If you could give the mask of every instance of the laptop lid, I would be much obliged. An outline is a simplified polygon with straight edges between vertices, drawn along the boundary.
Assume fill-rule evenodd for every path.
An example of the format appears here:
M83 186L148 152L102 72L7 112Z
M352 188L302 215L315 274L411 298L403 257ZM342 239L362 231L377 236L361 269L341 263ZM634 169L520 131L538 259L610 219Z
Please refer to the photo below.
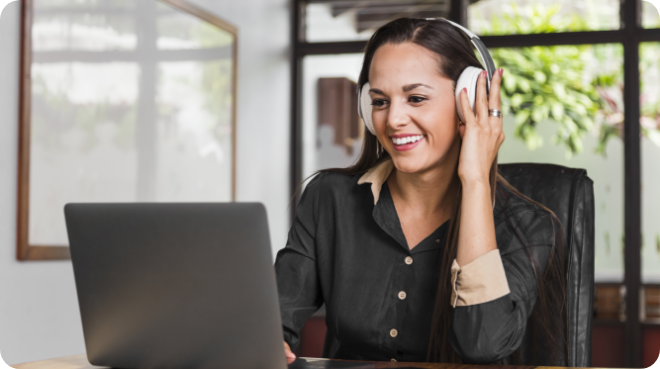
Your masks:
M67 204L64 209L88 359L92 365L142 369L155 368L286 368L282 331L265 206L258 203L112 203L108 204Z

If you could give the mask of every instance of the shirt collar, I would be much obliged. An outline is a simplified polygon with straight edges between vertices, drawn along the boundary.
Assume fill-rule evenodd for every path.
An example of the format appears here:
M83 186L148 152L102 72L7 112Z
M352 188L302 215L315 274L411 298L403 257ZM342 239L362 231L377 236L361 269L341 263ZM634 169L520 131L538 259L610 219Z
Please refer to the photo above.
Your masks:
M374 198L374 206L377 203L379 198L381 189L383 185L388 178L394 168L393 163L391 158L389 158L373 166L363 175L362 175L358 181L358 185L366 183L371 183L371 190L373 194Z

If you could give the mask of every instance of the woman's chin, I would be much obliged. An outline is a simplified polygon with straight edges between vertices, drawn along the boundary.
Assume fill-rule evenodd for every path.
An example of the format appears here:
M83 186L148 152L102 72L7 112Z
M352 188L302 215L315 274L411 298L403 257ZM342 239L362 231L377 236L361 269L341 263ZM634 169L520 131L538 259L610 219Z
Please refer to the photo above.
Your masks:
M394 166L398 171L403 173L410 174L425 171L423 170L427 169L426 161L418 156L410 156L406 157L393 157L393 162Z

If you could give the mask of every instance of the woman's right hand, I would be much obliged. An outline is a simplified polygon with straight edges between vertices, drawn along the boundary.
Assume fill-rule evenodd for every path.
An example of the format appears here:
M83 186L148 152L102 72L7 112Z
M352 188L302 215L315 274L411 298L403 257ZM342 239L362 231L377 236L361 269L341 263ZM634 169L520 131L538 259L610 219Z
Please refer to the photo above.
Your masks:
M292 352L288 344L284 341L284 345L285 355L289 364L295 360L296 359L296 355Z

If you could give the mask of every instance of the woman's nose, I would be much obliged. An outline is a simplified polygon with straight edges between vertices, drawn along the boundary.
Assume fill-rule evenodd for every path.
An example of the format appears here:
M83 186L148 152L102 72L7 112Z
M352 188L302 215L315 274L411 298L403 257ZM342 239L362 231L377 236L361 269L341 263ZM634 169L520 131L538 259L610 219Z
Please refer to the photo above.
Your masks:
M410 122L410 118L406 111L406 105L402 102L395 102L393 101L390 106L387 119L388 117L387 123L392 129L397 130L405 126Z

